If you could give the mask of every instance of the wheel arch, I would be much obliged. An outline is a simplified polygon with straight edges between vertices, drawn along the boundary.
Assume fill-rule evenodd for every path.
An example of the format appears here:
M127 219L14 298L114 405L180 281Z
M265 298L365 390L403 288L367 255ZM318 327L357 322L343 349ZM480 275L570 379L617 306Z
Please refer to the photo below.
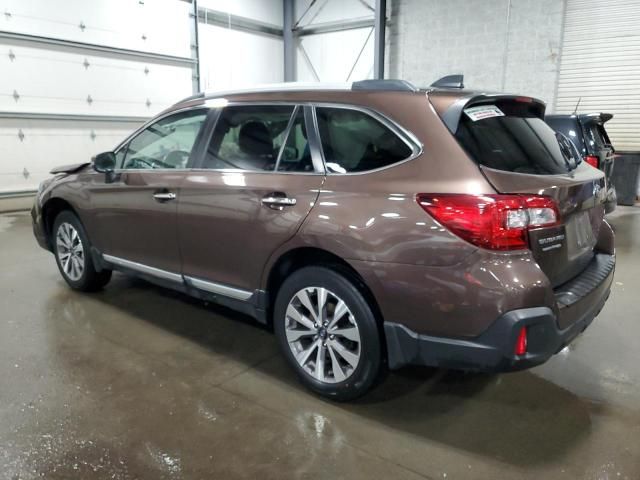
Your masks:
M42 215L45 233L47 241L51 248L52 233L53 225L58 214L64 210L68 210L75 214L79 218L78 213L71 203L60 197L54 197L47 200L42 207Z
M267 323L272 326L273 320L273 309L278 291L285 279L295 271L308 266L319 266L331 269L343 275L353 282L370 306L382 332L382 314L375 296L363 277L348 261L329 251L318 247L308 246L303 246L291 249L281 254L271 265L266 276L266 280L263 286L267 294Z

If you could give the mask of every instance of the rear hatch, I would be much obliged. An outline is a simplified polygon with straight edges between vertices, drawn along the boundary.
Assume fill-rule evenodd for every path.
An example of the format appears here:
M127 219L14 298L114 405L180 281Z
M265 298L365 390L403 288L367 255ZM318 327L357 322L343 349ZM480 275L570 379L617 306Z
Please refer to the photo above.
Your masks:
M552 198L556 203L560 217L560 225L536 228L529 231L529 246L538 264L555 287L567 282L581 273L593 259L595 247L604 216L605 184L603 173L582 161L566 137L553 131L544 121L544 103L527 97L497 96L482 96L471 97L463 104L459 101L454 104L459 111L458 122L452 121L453 114L450 110L441 116L460 144L477 164L487 179L499 193L544 195Z
M594 114L583 114L578 116L585 140L585 145L589 154L598 158L598 166L604 173L608 183L610 184L614 165L614 155L615 151L604 126L604 124L612 118L613 114L601 113Z

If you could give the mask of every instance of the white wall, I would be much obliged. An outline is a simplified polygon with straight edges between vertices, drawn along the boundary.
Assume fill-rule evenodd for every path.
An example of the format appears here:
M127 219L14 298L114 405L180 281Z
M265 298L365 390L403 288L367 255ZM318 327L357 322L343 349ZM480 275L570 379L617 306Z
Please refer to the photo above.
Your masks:
M342 82L372 78L373 72L374 46L374 36L371 28L361 28L357 29L299 37L299 42L306 52L308 60L299 47L296 60L297 74L297 80L302 81ZM369 19L373 19L375 13L357 0L337 0L317 1L304 15L312 0L295 0L295 15L297 19L302 18L299 27L325 24L330 22ZM374 4L373 0L367 0L369 4ZM357 58L362 50L361 57Z
M554 104L562 31L564 0L394 0L391 5L391 20L388 25L387 46L387 76L405 79L425 87L442 76L462 72L465 76L465 85L471 88L495 91L505 91L538 97L547 102L551 109Z
M200 63L201 89L208 91L235 88L255 84L282 82L284 78L283 53L283 43L282 39L271 36L249 33L201 23L199 29Z
M199 23L200 66L201 88L206 91L230 89L258 84L282 82L284 78L283 51L283 39L272 35L242 31L204 23ZM283 7L282 0L199 0L198 7L249 19L277 28L283 28Z
M283 7L282 0L198 0L198 8L206 8L217 11L252 19L282 27L283 23Z
M29 41L0 39L0 112L13 117L0 120L0 193L33 190L54 166L88 160L95 154L113 147L138 124L127 122L24 120L20 115L26 113L98 115L150 117L192 92L192 71L189 65L81 49L46 45ZM13 0L0 0L0 30L4 31L107 46L180 57L191 57L189 3L175 0Z
M188 42L190 29L188 21L181 21L188 17L189 3L173 0L84 0L0 0L0 10L3 14L0 20L0 30L18 32L110 46L186 57L190 56L190 46ZM85 25L84 29L80 28L81 23ZM6 12L11 13L8 18Z

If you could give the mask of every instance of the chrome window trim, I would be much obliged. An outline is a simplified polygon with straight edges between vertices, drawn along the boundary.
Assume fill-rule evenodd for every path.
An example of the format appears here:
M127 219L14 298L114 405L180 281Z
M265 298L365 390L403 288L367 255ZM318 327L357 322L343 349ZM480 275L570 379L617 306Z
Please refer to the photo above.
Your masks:
M237 288L188 276L184 276L184 280L188 285L208 292L243 301L248 300L253 294L252 292Z
M103 258L106 261L115 265L131 269L160 278L180 283L183 283L183 276L179 274L153 267L137 262L106 254L102 254Z
M140 132L150 125L171 115L187 111L200 109L207 110L221 110L230 106L257 106L280 105L291 105L295 107L310 107L313 120L313 131L319 143L319 152L322 162L323 169L319 170L314 160L315 172L285 172L258 170L234 169L210 169L201 167L178 169L115 169L114 173L131 172L149 172L153 171L176 172L213 172L246 173L280 174L291 175L363 175L374 173L392 168L415 159L424 152L424 145L412 132L381 112L366 106L348 103L315 101L261 100L240 101L236 100L226 101L225 97L216 97L225 101L224 105L207 105L206 101L199 105L182 108L167 112L150 120L131 134L115 148L114 154ZM361 111L379 121L389 128L407 144L413 153L406 159L380 168L359 172L336 173L327 171L324 154L321 148L321 141L318 129L316 111L317 107L340 108ZM217 120L208 134L209 139L216 126ZM307 120L307 115L305 115L305 123ZM309 136L312 132L307 132Z
M279 171L279 172L260 170L232 169L233 168L217 169L210 169L198 167L199 168L188 169L188 172L193 173L208 173L206 172L214 173L212 172L221 173L231 173L254 174L261 174L294 175L300 175L323 176L325 175L324 172L295 172Z

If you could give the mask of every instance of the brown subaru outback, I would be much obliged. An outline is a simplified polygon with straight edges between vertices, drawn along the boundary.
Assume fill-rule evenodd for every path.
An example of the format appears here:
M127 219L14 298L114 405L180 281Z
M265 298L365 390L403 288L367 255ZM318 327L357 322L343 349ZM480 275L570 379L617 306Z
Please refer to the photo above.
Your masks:
M529 97L467 91L449 80L421 90L403 81L360 81L347 86L316 88L294 85L190 97L169 108L128 137L113 151L97 155L93 162L54 169L55 176L41 185L32 213L35 236L41 246L53 252L63 279L74 289L88 291L104 287L115 269L244 312L272 326L287 360L308 388L335 399L351 399L369 390L384 369L413 364L486 371L518 370L543 363L581 333L601 310L609 294L615 265L613 232L604 219L604 173L581 160L566 139L544 123L545 103Z

